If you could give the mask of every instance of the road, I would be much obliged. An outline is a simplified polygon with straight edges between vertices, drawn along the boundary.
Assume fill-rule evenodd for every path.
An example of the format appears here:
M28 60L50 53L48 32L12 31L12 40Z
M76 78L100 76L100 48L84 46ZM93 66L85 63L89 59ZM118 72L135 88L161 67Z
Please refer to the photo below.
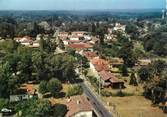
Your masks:
M103 105L96 97L88 87L83 83L81 83L81 85L83 89L85 94L89 99L93 107L96 111L100 117L113 117L110 113Z

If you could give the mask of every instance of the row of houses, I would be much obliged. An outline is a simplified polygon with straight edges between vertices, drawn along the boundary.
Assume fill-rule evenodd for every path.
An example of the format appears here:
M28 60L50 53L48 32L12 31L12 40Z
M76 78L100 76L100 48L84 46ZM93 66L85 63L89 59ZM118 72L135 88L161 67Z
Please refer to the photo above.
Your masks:
M15 41L25 46L34 48L38 48L39 46L39 42L37 41L33 41L32 37L26 36L22 37L18 37L14 38Z
M88 36L88 32L82 31L78 31L74 32L60 32L58 33L58 37L63 40L67 39L68 38L70 40L78 40L82 37L84 37L88 39L91 37Z
M90 62L89 61L90 67L90 69L94 76L98 79L100 79L102 87L104 88L105 87L120 88L118 87L123 86L124 82L120 80L110 72L112 67L112 65L110 65L109 61L106 60L101 58L100 57L95 54L97 53L92 52L88 51L90 52L85 52L84 55Z

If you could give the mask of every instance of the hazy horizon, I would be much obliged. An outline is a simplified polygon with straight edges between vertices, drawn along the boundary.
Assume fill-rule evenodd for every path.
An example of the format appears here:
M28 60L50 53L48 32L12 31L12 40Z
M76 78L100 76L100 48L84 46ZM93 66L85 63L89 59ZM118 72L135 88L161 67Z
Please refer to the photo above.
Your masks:
M44 10L48 11L67 10L74 10L78 11L87 10L122 10L126 9L127 10L131 10L154 9L160 9L165 8L165 0L142 0L138 1L134 0L60 0L62 1L54 0L0 0L0 10Z

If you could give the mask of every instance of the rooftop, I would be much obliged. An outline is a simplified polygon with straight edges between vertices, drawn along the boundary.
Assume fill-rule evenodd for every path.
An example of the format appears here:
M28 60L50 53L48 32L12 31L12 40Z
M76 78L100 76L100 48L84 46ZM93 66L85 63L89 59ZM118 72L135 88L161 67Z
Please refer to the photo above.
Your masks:
M85 43L77 43L75 44L69 44L68 47L76 49L83 49L88 48L92 48L92 45Z
M96 57L92 59L91 62L94 66L97 71L99 72L104 70L107 71L109 70L109 62L103 59L101 59L97 57Z
M66 115L67 117L71 117L79 112L83 112L92 111L93 110L91 104L90 103L85 96L81 95L77 96L75 96L69 97L71 98L67 100L66 103L68 110L68 111Z

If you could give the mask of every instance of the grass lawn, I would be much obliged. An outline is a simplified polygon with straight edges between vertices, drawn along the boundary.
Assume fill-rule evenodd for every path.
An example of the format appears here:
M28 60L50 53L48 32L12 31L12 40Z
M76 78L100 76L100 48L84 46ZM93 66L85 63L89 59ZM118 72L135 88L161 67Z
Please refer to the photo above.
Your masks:
M58 104L56 103L63 104L65 99L66 99L66 94L68 90L69 87L71 87L71 84L62 84L63 88L61 92L62 96L61 96L57 98L52 97L52 96L44 99L48 99L52 104L53 105Z
M144 96L130 96L126 97L107 97L109 98L103 97L103 99L107 104L109 101L110 105L109 107L108 107L111 111L112 107L111 105L116 105L116 106L115 110L119 113L120 117L165 117L165 114L160 109L156 107L152 107L151 104L151 102L143 97Z
M140 84L137 86L133 86L129 85L129 77L124 77L120 76L119 78L123 80L125 84L126 89L122 89L122 92L127 92L125 93L133 94L132 96L118 97L102 97L103 101L107 104L110 106L108 106L109 110L112 110L113 106L111 105L115 105L115 107L116 113L117 111L120 116L121 117L166 117L162 110L157 107L150 106L152 105L151 101L146 99L142 94L144 90L143 91L143 86L144 85ZM115 90L111 88L107 88L104 90L106 90L113 93L117 93L119 90L120 89ZM120 74L116 74L114 75L118 75Z

